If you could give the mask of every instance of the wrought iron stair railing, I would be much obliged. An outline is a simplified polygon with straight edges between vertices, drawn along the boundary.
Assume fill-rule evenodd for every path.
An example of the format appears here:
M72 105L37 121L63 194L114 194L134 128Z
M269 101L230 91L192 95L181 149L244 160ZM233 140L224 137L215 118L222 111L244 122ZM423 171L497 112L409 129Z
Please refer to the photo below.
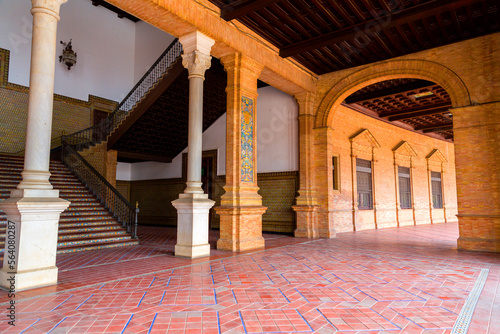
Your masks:
M115 109L108 118L96 125L69 135L61 137L62 155L62 160L70 169L94 194L101 202L118 220L131 233L133 238L137 238L137 215L139 210L130 203L88 162L77 152L102 142L110 135L138 104L141 100L159 81L168 71L168 70L180 56L183 50L180 42L175 39Z
M98 124L67 136L65 138L67 144L72 146L78 151L82 150L91 146L96 145L107 139L108 137L130 113L141 100L155 85L163 76L172 65L180 56L182 52L182 45L176 38L139 81L110 115L107 119Z
M135 240L137 237L137 216L139 209L135 207L127 200L89 163L70 145L66 141L64 135L61 141L63 162L92 192L96 197L113 215L132 236Z

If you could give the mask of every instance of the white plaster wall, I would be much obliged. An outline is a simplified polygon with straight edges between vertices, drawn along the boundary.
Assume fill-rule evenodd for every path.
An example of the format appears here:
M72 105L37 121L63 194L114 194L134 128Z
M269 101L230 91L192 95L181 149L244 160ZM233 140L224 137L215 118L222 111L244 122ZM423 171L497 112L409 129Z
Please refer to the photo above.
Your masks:
M258 89L257 110L257 172L262 173L269 172L298 171L299 167L298 152L298 105L293 97L273 87L269 86Z
M127 181L131 181L132 179L132 174L131 176L132 168L132 164L128 163L124 163L118 162L117 166L116 177L117 180Z
M120 101L134 85L134 71L135 25L131 20L117 18L116 14L100 6L95 8L89 0L72 0L62 4L60 13L61 19L58 23L55 80L54 93L84 100L87 100L89 94L95 95L118 101ZM11 51L9 81L25 86L29 86L29 69L31 46L31 37L32 15L30 14L31 2L26 0L0 0L0 47ZM77 55L77 64L69 71L58 59L63 47L58 41L68 42L71 37L73 41L73 48Z
M136 22L135 49L134 83L138 82L146 72L171 43L176 38L142 21Z

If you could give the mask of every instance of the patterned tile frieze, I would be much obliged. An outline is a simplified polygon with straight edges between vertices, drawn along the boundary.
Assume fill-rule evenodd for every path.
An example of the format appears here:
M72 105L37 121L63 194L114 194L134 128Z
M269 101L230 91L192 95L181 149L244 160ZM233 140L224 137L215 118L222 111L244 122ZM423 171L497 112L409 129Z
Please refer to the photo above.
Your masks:
M241 181L248 182L254 182L253 172L254 174L254 157L253 159L254 151L254 140L253 136L254 128L254 101L250 98L242 96L241 107Z

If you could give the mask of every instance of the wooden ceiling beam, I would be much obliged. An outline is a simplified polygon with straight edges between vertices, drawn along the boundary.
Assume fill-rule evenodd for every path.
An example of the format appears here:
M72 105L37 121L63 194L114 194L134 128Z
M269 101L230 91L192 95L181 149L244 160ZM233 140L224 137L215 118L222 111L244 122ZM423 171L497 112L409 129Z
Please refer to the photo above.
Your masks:
M245 1L238 1L236 5L232 4L226 5L221 8L221 18L227 21L230 21L234 19L237 19L252 12L259 10L280 1L281 0L247 0Z
M433 132L443 131L448 130L452 130L453 128L453 124L452 122L448 122L446 123L442 123L434 124L426 126L419 126L415 127L415 130L418 131L423 131L424 133Z
M435 109L444 110L445 111L451 108L451 102L443 102L441 103L436 103L429 107L421 106L405 110L394 112L381 113L380 116L381 118L398 116L409 115L426 110L426 111L430 111Z
M280 56L285 57L289 57L313 49L321 48L328 45L337 44L346 41L352 42L355 38L360 37L360 31L364 32L367 26L378 26L385 30L398 26L402 24L418 20L444 12L475 3L478 0L435 0L417 5L410 8L404 9L397 12L363 22L356 25L332 32L309 39L283 47L280 51Z
M379 91L365 93L358 96L350 97L346 98L345 103L349 104L353 103L357 103L365 101L392 95L397 94L403 93L414 90L429 87L435 86L436 84L432 82L424 80L420 80L415 82L405 84L394 87Z
M435 108L425 109L411 113L405 113L401 115L393 116L388 118L389 121L397 121L409 119L417 117L427 116L431 115L440 114L448 111L451 106L450 104L449 106L440 108Z

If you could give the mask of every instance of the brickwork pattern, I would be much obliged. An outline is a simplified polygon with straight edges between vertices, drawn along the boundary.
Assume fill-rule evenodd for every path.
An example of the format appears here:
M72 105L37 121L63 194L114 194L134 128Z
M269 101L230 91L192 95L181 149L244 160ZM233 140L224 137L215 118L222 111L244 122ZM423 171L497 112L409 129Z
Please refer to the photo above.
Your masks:
M431 223L431 213L434 218L433 222L456 221L457 208L454 157L454 148L452 143L431 138L384 123L344 107L340 107L336 115L336 129L329 132L328 144L323 145L324 157L317 164L325 160L326 166L317 171L316 178L319 203L330 212L330 217L324 221L332 223L337 232L368 229L398 226L398 219L413 224ZM374 210L359 210L355 204L357 201L355 163L355 157L372 161ZM398 208L397 175L394 167L396 162L410 168L410 156L411 162L412 210L402 210ZM434 209L429 205L432 201L429 187L428 168L443 172L443 193L445 209ZM331 158L332 154L339 157L340 177L340 191L333 191ZM439 152L444 161L435 158L425 159L433 152ZM402 141L414 151L412 153L403 154L406 149L401 149ZM317 129L318 137L322 136L321 129ZM360 129L360 123L368 130Z
M4 153L24 155L28 106L28 87L12 84L8 82L9 51L4 49L0 49L0 91L0 139L0 152ZM57 138L64 134L70 134L86 128L90 126L91 116L91 110L90 103L88 102L62 96L55 94L54 96L52 128L52 139Z
M277 232L292 233L295 228L295 216L291 207L296 196L298 180L298 172L287 172L283 173L258 173L257 180L260 189L259 192L263 197L264 204L269 207L262 217L262 230L268 232ZM177 212L171 204L185 188L185 179L172 179L133 181L129 182L131 203L138 201L140 206L139 223L156 225L177 226ZM217 176L213 181L213 200L220 204L221 197L224 193L225 176ZM211 209L211 228L219 228L220 217ZM127 181L117 181L121 184Z

